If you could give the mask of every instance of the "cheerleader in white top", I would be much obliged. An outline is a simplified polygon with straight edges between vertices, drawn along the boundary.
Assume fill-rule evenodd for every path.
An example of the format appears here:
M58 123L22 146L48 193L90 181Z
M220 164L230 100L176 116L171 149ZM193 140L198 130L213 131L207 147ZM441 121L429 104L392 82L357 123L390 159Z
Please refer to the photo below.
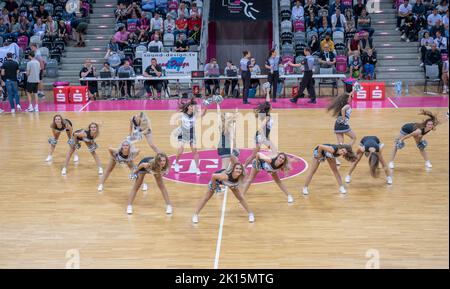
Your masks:
M134 148L133 144L128 140L124 140L119 148L115 149L116 148L109 148L108 150L111 158L105 173L102 177L99 185L98 186L98 191L102 191L104 187L104 184L117 164L126 164L129 168L131 170L130 175L130 179L134 180L137 176L132 172L136 167L133 162L139 153L139 150Z
M196 117L198 116L197 109L197 103L194 98L186 102L182 102L179 107L179 109L182 114L179 123L178 133L177 137L179 145L176 156L174 167L176 173L178 173L180 169L179 162L180 156L184 151L184 145L189 144L193 153L196 166L196 174L198 175L202 174L199 168L199 157L196 145L196 134L195 136ZM207 108L205 105L205 109L200 113L200 117L203 117L207 113Z
M153 141L152 133L151 122L147 115L144 112L140 112L132 117L131 121L130 119L129 140L132 142L136 142L144 138L148 141L147 142L152 149L156 153L160 152L156 146Z

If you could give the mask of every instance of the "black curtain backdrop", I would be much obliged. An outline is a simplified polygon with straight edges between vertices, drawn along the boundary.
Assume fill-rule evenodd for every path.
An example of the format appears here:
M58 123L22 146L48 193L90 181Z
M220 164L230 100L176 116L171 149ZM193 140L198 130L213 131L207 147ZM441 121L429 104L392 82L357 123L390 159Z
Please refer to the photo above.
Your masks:
M213 21L223 20L232 21L272 21L272 0L211 0L210 20Z

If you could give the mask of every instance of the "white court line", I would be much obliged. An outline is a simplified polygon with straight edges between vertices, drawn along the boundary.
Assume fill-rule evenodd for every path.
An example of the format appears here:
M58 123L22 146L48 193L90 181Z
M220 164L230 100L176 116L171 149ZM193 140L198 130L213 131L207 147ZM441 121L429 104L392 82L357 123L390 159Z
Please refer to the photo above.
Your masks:
M393 104L394 107L398 109L400 107L398 107L396 103L395 105L395 102L389 97L387 97L389 101Z
M221 220L220 220L218 236L216 247L216 253L214 263L214 269L218 269L219 265L220 252L222 239L223 229L225 214L227 197L228 189L228 187L225 188L225 189L222 206Z
M88 103L81 108L78 112L80 112L84 110L91 102L90 100Z

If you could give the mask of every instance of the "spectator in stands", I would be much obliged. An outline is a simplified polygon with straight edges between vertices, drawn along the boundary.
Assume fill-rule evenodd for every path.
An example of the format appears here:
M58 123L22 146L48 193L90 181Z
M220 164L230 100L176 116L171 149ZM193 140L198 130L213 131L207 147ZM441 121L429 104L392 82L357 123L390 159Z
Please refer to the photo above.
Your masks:
M184 14L181 14L176 21L175 24L176 30L175 28L174 35L176 39L177 37L177 35L181 33L185 34L186 36L188 27L188 22L186 18L185 20Z
M416 2L412 8L412 12L415 16L417 18L421 17L425 17L426 12L426 8L424 4L423 5L422 0L416 0Z
M19 22L20 25L19 34L21 36L23 35L28 37L29 39L32 34L31 31L31 25L27 17L21 16Z
M433 13L429 15L427 19L428 27L429 30L432 29L433 26L435 26L437 21L442 21L442 17L438 12L437 8L436 7L433 9Z
M409 0L403 0L403 4L399 6L398 11L397 22L397 26L396 30L399 31L402 24L402 20L404 20L407 15L411 14L412 10L412 6L409 4Z
M324 44L322 53L320 54L319 63L321 68L334 68L336 63L336 59L335 55L331 50L331 48L329 44Z
M162 32L160 33L164 32L164 30L163 19L161 18L159 13L155 12L154 16L151 20L150 25L150 33L153 33L157 31Z
M192 31L190 31L187 41L188 45L200 45L200 38L201 34L199 26L196 25Z
M14 38L15 40L19 36L20 30L20 24L15 21L17 20L13 17L10 18L9 33L10 37Z
M125 26L121 26L118 30L114 35L114 37L116 41L120 48L121 49L122 49L127 46L128 42L128 37L129 33L126 30Z
M422 66L424 65L426 52L430 49L431 49L431 45L434 43L434 39L431 37L429 32L427 30L424 34L424 36L421 40L420 42L421 48L420 47L421 55L421 62L420 66Z
M143 11L140 18L138 21L137 29L139 36L138 34L138 39L141 41L144 35L148 33L150 28L150 21L147 16L147 14L144 10L144 13Z
M371 18L369 14L367 12L366 8L361 9L361 13L357 20L358 22L357 26L358 28L358 32L361 31L366 31L368 32L370 37L372 37L374 30L371 26Z
M8 25L10 24L9 13L7 9L5 8L2 9L2 14L0 18L3 18L4 19L4 23Z
M350 77L357 79L361 79L362 75L360 72L361 72L361 69L362 63L358 52L353 55L349 57L349 63Z
M351 9L347 9L346 11L345 9L345 18L347 25L346 33L349 34L355 33L356 31L356 26L355 21L353 16L352 11Z
M57 34L57 25L56 21L53 20L52 16L48 16L46 26L46 35L50 36L51 37L55 37Z
M107 46L107 51L105 56L104 59L108 59L112 53L119 53L119 46L115 37L112 37L110 40L110 41Z
M36 21L38 21L39 17L42 21L42 22L46 22L47 19L49 15L48 11L44 9L44 4L40 4L39 7L38 11L36 11L35 16Z
M88 24L85 19L75 19L75 20L71 22L72 29L75 31L75 35L77 43L75 46L78 47L85 47L86 45L84 40L84 36L85 36L87 32Z
M177 13L179 19L181 15L182 16L184 17L182 18L189 18L190 15L188 9L186 8L186 4L183 2L180 3Z
M193 30L196 25L200 27L201 27L202 23L202 19L195 14L191 16L191 17L188 21L188 30L191 31Z
M112 95L112 90L113 86L116 86L110 81L102 81L100 86L101 86L102 95L109 97L113 96ZM101 72L110 72L112 77L113 77L116 75L114 67L113 69L108 62L104 62Z
M161 41L162 37L163 39L162 33L159 31L157 31L151 35L150 41L154 41L156 37L157 35Z
M137 46L140 42L139 38L138 40L138 34L137 36L136 32L133 32L129 33L128 37L127 46L129 47L133 47L133 48Z
M160 35L155 35L155 36L154 40L151 41L148 46L148 50L152 52L161 52L163 48L164 47L162 42L160 41L159 36Z
M363 54L362 59L364 78L368 80L374 79L375 66L377 62L377 58L372 49L367 49L367 53Z
M124 94L126 99L131 96L131 89L133 85L134 80L126 80L124 81L119 81L119 87L121 87L121 92L123 96ZM134 68L130 66L130 62L127 60L125 60L123 65L119 67L118 72L117 70L118 75L126 73L131 77L135 77L135 73Z
M81 70L80 69L80 73L79 77L81 78L90 77L96 77L96 68L92 63L90 59L86 59L84 64ZM98 91L97 81L88 81L87 83L84 81L80 81L80 84L84 86L88 84L88 90L90 99L95 99L97 95Z
M403 24L401 27L400 31L402 32L401 39L407 41L407 42L414 41L417 34L412 16L413 15L407 15L404 20Z
M449 93L449 61L447 57L447 60L444 61L442 65L442 74L443 88L443 92L444 94Z
M447 38L446 38L442 36L440 31L437 31L436 34L435 43L438 49L441 53L447 53L447 45L448 43Z
M329 15L332 15L336 14L336 10L342 10L343 8L341 1L342 0L335 0L335 2L331 4L331 5L329 9Z
M442 20L445 30L445 36L448 40L449 36L449 11L447 10L446 14L443 18L443 22Z
M438 6L436 7L438 11L438 13L442 15L446 13L448 10L448 4L446 0L442 0Z
M200 8L198 8L196 3L195 2L191 4L190 14L189 12L189 14L191 18L195 15L196 16L199 18L201 18L202 14L202 12Z
M434 3L434 1L437 1L435 0L423 0L423 2L425 6L427 11L428 11L432 10Z
M359 34L355 33L354 37L350 40L348 42L348 47L347 45L348 52L348 56L356 55L357 54L358 56L361 49L360 44Z
M313 13L315 18L318 14L318 10L317 7L314 3L313 0L307 0L307 4L304 7L304 12L305 22L308 22L310 17L311 17L311 13L312 15ZM316 20L317 22L317 19Z
M235 95L235 89L238 83L238 79L237 78L235 79L229 79L225 80L224 87L224 92L225 96L231 96L231 97ZM228 74L229 72L227 71L232 71L236 73L236 77L237 76L238 70L236 66L234 65L233 64L231 60L229 60L228 62L227 60L226 66L224 70L224 75L226 76L230 75ZM231 87L231 91L230 89Z
M362 12L362 10L366 8L366 6L363 2L363 0L357 0L357 5L356 3L353 7L353 13L356 19L356 21L358 21L358 17L361 16Z
M19 8L19 7L18 3L14 0L9 0L5 3L5 7L10 13Z
M261 70L259 66L256 62L256 60L255 58L251 58L250 63L250 69L251 75L252 77L261 74ZM250 85L251 87L256 89L260 84L260 83L259 79L256 79L252 78L250 82Z
M206 64L204 68L205 74L205 76L210 77L216 77L220 75L219 67L215 58L211 58L209 63ZM220 88L219 79L206 79L205 81L205 85L208 97L212 93L211 89L211 85L214 85L214 89L213 93L216 94L219 90Z
M304 20L304 9L301 4L300 0L297 0L295 4L292 8L292 13L291 15L292 21L297 21Z
M174 33L176 26L175 22L172 18L172 15L167 13L166 18L164 21L164 33Z
M329 6L329 0L316 0L315 2L317 6L318 10L322 10L323 9L328 10Z
M318 32L317 26L318 28L317 18L315 17L315 13L311 11L310 13L309 11L309 17L308 15L307 20L305 24L307 34L308 33L312 31Z
M66 26L64 20L60 20L58 23L57 33L59 37L63 39L66 46L69 40L69 34L68 34Z
M360 41L360 48L362 52L362 55L367 54L369 49L373 51L375 50L374 44L373 43L373 39L369 37L369 33L365 32L363 35L362 39Z
M339 31L343 32L347 30L347 23L345 18L344 15L341 14L341 10L340 9L336 9L336 13L332 15L331 19L332 27L332 32Z
M160 77L161 77L162 73L162 67L158 64L156 59L152 57L151 62L151 64L145 69L144 74L143 72L144 77L152 77L152 79L153 80L147 80L144 82L144 86L147 93L147 97L152 97L152 86L157 92L157 96L156 94L157 99L161 99L161 93L163 85L163 81L159 80L154 80L153 78Z
M436 37L436 34L438 31L442 34L440 35L445 35L445 29L440 20L437 20L435 26L434 26L430 29L430 33L432 37Z
M329 46L328 47L330 51L334 51L334 43L332 39L331 40L331 35L328 31L325 35L325 38L321 41L320 46L321 46L321 50L324 51L325 47L325 46Z
M37 20L35 24L34 23L33 33L36 35L40 35L38 36L43 37L43 35L45 35L46 30L46 26L43 22L42 18L37 18Z
M114 12L116 18L116 22L120 22L123 23L127 20L128 12L129 12L127 8L124 3L119 3L115 11Z
M30 23L34 24L35 20L35 13L34 8L31 3L28 3L27 6L27 14L26 16Z
M189 51L189 47L186 40L184 39L183 34L179 34L178 37L178 38L175 44L175 51L178 52L185 52Z
M314 55L320 55L320 43L316 35L313 35L311 38L310 43L309 41L308 45L311 49L311 54Z
M331 35L331 30L330 23L328 21L328 17L326 16L322 16L319 22L319 30L318 28L319 35L322 35L323 33L327 34L327 33Z
M427 51L425 59L425 65L438 65L439 69L439 78L440 78L443 76L441 75L442 71L442 62L441 53L437 47L436 43L435 43L431 45L431 49Z
M0 18L0 38L1 36L4 40L5 39L9 37L9 33L8 32L9 28L7 24L4 23L4 19L2 18Z

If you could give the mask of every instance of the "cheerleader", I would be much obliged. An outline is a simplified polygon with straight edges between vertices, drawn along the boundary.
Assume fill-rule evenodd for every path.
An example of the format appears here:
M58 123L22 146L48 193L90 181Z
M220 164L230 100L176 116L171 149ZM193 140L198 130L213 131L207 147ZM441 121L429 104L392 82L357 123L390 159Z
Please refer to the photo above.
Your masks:
M130 122L129 136L129 140L134 141L140 141L144 136L149 145L156 153L160 152L156 146L153 141L152 134L151 124L150 120L144 112L140 112L140 113L133 116Z
M428 117L420 123L408 123L404 125L401 129L400 133L395 140L395 143L393 149L389 166L390 169L394 169L394 160L398 149L402 149L405 145L404 141L409 138L413 137L420 152L420 153L425 161L426 168L432 168L432 165L425 150L427 146L427 142L422 138L431 131L434 130L439 123L439 121L436 115L429 111L423 110L418 114Z
M236 138L232 137L233 131L233 124L235 121L235 115L230 113L221 113L221 121L219 131L220 129L220 139L217 150L218 154L222 161L222 169L228 169L231 162L238 163L239 150L234 148L231 152L231 141L233 141L233 147L236 147Z
M252 168L250 174L247 178L244 184L242 189L243 195L247 192L251 184L256 177L261 171L265 171L270 174L275 182L282 191L287 197L288 203L292 203L294 200L292 195L288 191L286 187L282 182L278 174L279 171L282 171L286 174L290 171L289 160L285 153L279 153L274 157L269 157L259 152L256 156L252 163Z
M263 145L272 150L272 151L276 151L277 149L274 144L270 140L270 133L273 126L273 120L270 113L271 113L272 107L270 103L270 86L264 84L266 91L266 101L259 104L254 110L256 120L257 119L259 126L255 136L255 147L252 152L252 153L247 159L244 164L244 167L247 168L249 164L253 161Z
M209 200L213 195L216 190L216 187L222 185L228 187L233 193L243 207L248 213L248 219L252 224L255 220L254 215L252 211L249 207L245 199L243 194L239 191L239 187L243 180L245 175L244 167L241 163L232 161L231 166L229 170L220 170L213 174L211 180L208 185L208 190L203 198L199 202L192 218L192 223L198 223L198 216L200 212Z
M166 203L166 214L172 214L173 210L169 197L168 193L163 181L163 175L168 174L169 165L169 161L167 155L161 152L157 153L155 157L147 157L141 160L136 169L135 167L134 173L136 176L135 182L132 188L129 196L128 205L126 210L127 214L132 214L133 210L132 205L135 199L137 192L143 183L146 174L152 174L161 192Z
M65 119L60 115L58 114L53 117L53 121L50 126L53 136L48 139L50 146L50 147L47 159L46 157L46 162L51 162L53 158L52 157L54 151L58 142L61 132L65 131L67 135L69 146L71 141L73 133L73 127L72 123L69 119ZM74 159L73 157L74 162L78 162L79 159L77 154L75 151L74 155Z
M98 174L101 175L103 174L103 170L101 165L101 161L96 153L97 145L95 141L99 134L99 129L98 124L94 122L88 125L88 130L81 129L74 132L73 137L70 142L70 148L67 154L64 166L61 173L64 177L67 173L67 167L69 163L71 157L74 152L82 146L80 142L84 142L88 148L96 163L98 168Z
M352 130L349 125L349 121L351 114L352 110L351 103L353 93L353 89L351 93L345 93L335 98L326 110L331 111L334 117L337 117L334 128L334 132L337 138L338 144L344 144L344 135L351 137L350 146L353 146L356 140L356 136Z
M186 102L182 102L179 107L179 109L182 114L181 119L179 123L178 136L179 147L177 151L176 158L174 166L175 172L178 173L180 168L179 163L180 155L183 153L185 144L189 144L193 153L196 166L195 172L198 175L202 174L199 168L199 157L196 146L196 139L195 132L197 103L194 98ZM207 111L207 106L201 113L201 118L205 115Z
M380 162L386 175L387 184L391 185L393 182L392 177L384 159L382 152L384 145L376 136L366 136L361 139L360 144L356 152L356 161L352 163L352 165L345 179L346 184L351 182L351 175L355 169L364 154L367 158L368 156L371 177L376 178L378 175L378 166Z
M334 144L323 144L316 147L313 152L313 158L310 170L303 189L303 195L309 195L308 187L321 162L327 160L330 167L338 183L340 193L346 194L346 190L343 185L341 177L337 168L336 159L337 157L342 156L348 161L351 162L355 161L356 155L354 154L350 145Z
M99 185L98 186L98 191L103 191L104 184L113 170L117 164L125 164L131 169L130 179L134 179L135 175L133 172L135 168L133 161L137 156L139 154L139 150L134 148L132 144L129 140L124 140L121 145L118 149L110 148L108 150L111 157L107 168L105 173L102 177ZM145 183L142 190L147 190L146 185Z

